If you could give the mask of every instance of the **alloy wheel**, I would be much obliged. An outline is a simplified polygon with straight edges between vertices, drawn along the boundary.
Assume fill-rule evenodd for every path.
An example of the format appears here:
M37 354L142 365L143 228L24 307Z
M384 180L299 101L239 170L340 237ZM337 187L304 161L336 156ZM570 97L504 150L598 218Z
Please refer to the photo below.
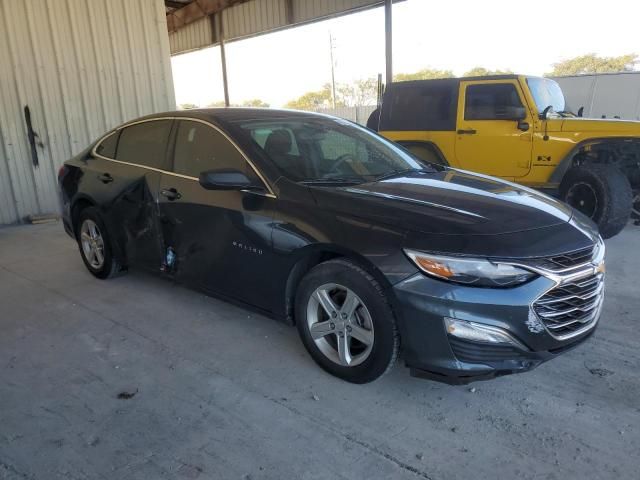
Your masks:
M309 332L318 349L331 361L342 366L352 367L360 364L366 360L371 353L374 342L374 328L370 313L364 303L351 289L338 284L333 283L320 286L312 293L307 306L307 320Z
M80 234L82 249L85 258L91 267L97 270L101 269L104 264L104 241L100 229L94 221L90 219L86 219L82 224Z

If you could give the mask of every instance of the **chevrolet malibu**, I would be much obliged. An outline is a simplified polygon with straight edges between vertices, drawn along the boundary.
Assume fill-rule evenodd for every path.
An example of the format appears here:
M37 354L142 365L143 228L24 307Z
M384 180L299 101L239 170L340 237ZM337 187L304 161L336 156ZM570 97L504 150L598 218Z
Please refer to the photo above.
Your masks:
M604 245L592 223L569 207L532 190L486 176L426 163L401 147L351 122L318 114L264 109L207 109L148 116L115 128L63 166L59 173L65 231L77 241L82 259L90 273L103 280L135 267L146 269L204 292L244 304L296 326L305 348L320 368L354 384L373 381L389 370L400 354L413 375L457 384L529 370L585 341L598 324L604 293Z

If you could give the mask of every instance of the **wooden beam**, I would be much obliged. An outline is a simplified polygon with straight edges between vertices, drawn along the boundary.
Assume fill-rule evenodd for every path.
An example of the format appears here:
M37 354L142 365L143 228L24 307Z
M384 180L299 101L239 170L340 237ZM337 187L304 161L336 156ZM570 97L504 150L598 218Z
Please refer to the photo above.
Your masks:
M185 6L185 3L184 3L177 1L168 0L164 0L165 7L177 9L181 8Z
M194 0L193 2L182 7L167 14L167 26L169 33L174 32L187 25L200 19L217 13L235 4L241 3L248 0Z

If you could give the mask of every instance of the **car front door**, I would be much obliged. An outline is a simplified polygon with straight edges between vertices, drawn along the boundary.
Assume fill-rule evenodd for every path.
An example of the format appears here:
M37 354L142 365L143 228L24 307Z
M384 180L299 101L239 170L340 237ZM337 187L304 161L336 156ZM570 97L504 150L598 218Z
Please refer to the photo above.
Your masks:
M458 165L464 169L509 179L527 176L530 169L532 150L533 119L515 79L511 81L461 81L458 107L455 152Z
M157 271L161 264L161 244L158 220L157 195L161 176L160 171L166 168L168 140L170 136L173 120L169 119L154 119L135 123L125 127L107 137L96 147L93 160L89 164L88 177L86 181L91 182L90 190L96 202L100 206L109 231L112 232L114 242L121 248L126 259L126 263Z
M271 240L275 197L234 143L216 127L203 121L191 120L179 120L176 127L172 172L163 174L160 183L159 203L164 244L166 270L184 283L245 302L270 311L275 301L272 277L274 259ZM242 171L258 185L264 186L264 190L249 191L231 190L207 190L199 184L200 173L217 169L233 169Z

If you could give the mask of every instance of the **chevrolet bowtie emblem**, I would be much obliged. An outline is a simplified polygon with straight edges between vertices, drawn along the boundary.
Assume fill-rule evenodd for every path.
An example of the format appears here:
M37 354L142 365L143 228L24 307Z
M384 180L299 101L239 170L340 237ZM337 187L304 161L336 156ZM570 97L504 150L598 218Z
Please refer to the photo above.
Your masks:
M601 264L595 265L594 266L594 273L597 274L604 274L606 270L605 261L603 261L599 263Z

